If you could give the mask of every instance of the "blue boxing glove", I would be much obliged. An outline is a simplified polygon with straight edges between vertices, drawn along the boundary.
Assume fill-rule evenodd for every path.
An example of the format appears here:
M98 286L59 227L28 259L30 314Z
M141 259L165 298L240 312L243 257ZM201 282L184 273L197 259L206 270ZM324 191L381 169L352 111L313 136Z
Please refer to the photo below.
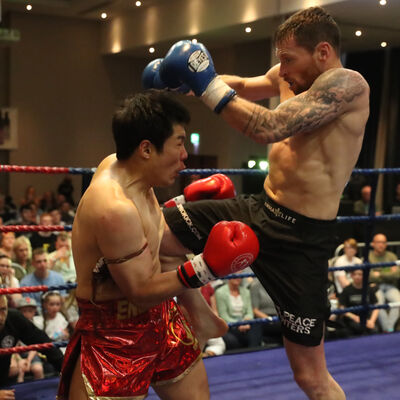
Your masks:
M164 59L160 65L159 74L162 81L170 88L176 88L183 84L185 84L213 110L218 114L223 108L237 93L231 88L216 74L211 56L203 44L185 40L178 42L171 47Z
M142 76L142 85L144 89L152 89L150 88L159 89L170 89L161 79L159 72L160 66L164 58L157 58L148 64L143 71ZM172 89L184 94L189 93L190 89L187 85L179 85L179 87Z
M163 60L162 58L157 58L148 64L143 71L142 76L142 85L144 89L156 88L157 89L164 89L168 87L161 79L159 75L159 71L160 65Z

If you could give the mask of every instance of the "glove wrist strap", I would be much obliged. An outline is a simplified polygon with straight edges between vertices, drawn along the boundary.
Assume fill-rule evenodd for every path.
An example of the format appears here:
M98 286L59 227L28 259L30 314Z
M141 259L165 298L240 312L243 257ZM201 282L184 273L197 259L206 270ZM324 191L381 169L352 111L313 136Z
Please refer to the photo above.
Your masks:
M209 268L203 258L203 254L200 254L195 256L192 260L186 262L178 267L177 273L180 280L184 285L190 288L195 288L200 287L215 279L216 278L211 272Z
M237 95L236 91L230 87L217 75L210 83L205 90L201 96L201 100L211 109L216 113L220 113L225 106Z

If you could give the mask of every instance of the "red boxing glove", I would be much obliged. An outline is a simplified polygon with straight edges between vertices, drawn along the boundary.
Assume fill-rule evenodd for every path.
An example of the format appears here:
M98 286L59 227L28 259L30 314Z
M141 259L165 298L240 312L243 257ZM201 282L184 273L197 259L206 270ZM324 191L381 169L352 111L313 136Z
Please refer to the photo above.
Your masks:
M210 281L236 272L246 268L257 258L259 250L259 243L257 237L251 228L242 222L234 221L229 222L223 221L216 224L211 231L204 249L203 253L196 256L191 260L186 262L178 267L177 272L179 278L184 285L190 288L196 288L206 284Z
M179 204L183 204L187 201L194 201L204 199L225 199L234 197L236 194L234 186L230 178L223 174L214 174L212 176L202 179L196 181L187 186L184 190L184 194L171 199L164 203L164 207L174 207Z

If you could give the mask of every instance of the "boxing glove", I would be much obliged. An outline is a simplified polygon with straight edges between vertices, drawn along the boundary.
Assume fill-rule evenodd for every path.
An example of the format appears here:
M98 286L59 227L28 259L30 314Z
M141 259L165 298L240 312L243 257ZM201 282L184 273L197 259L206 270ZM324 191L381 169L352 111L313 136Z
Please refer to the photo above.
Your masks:
M213 110L218 114L223 108L237 93L219 78L215 71L212 59L208 51L202 43L193 43L190 41L186 40L178 42L171 47L161 64L159 72L162 81L170 88L178 87L184 83Z
M259 250L259 243L257 237L251 228L242 222L236 221L221 221L213 227L208 237L203 253L195 256L192 260L186 262L177 268L178 277L184 286L191 288L196 288L206 284L210 281L244 269L249 266L257 258Z
M145 89L170 89L161 79L159 72L160 66L163 60L162 58L157 58L148 64L143 71L142 76L142 87ZM187 85L183 84L172 90L177 91L183 94L189 93L190 89Z
M179 204L183 204L187 201L195 201L203 199L222 199L231 198L236 195L235 189L233 183L230 178L223 174L214 174L213 176L198 180L188 185L184 190L184 194L171 199L164 203L164 207L168 208L177 206Z
M159 68L161 63L163 59L161 58L157 58L148 64L143 71L142 76L142 85L144 89L152 89L150 88L163 89L167 87L162 81L159 75Z

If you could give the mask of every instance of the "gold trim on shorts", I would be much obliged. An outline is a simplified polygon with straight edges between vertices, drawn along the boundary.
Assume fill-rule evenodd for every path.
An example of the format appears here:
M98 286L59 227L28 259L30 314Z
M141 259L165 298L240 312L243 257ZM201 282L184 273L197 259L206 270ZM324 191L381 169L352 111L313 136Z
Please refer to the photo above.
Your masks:
M140 400L144 399L147 395L147 393L144 395L137 396L121 397L99 396L95 395L94 391L84 373L82 373L82 377L85 385L87 394L90 400Z
M196 360L194 360L192 364L183 372L179 375L171 379L166 380L162 380L154 382L151 383L151 386L161 386L163 385L175 383L179 381L187 375L193 368L203 357L202 358L202 353L200 353Z

